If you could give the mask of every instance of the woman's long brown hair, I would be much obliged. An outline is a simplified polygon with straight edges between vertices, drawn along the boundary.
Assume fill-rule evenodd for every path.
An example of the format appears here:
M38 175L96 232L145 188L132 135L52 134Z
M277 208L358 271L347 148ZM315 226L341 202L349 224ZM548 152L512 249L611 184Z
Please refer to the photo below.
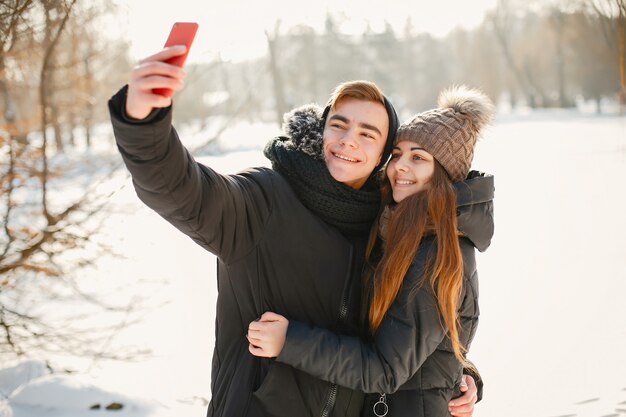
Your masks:
M468 365L463 354L465 350L459 340L458 307L463 278L463 263L457 230L456 211L456 196L452 185L444 169L435 159L434 174L426 190L407 197L396 205L386 227L386 234L383 240L383 256L375 266L370 263L372 253L378 234L378 221L376 221L370 233L366 254L370 271L364 275L366 288L371 288L371 293L368 317L371 333L375 335L386 313L395 299L424 236L431 234L436 236L437 251L435 260L428 259L424 276L420 282L422 286L427 278L437 298L439 313L444 325L448 330L455 356L464 365ZM382 205L393 204L389 180L385 178L382 193Z

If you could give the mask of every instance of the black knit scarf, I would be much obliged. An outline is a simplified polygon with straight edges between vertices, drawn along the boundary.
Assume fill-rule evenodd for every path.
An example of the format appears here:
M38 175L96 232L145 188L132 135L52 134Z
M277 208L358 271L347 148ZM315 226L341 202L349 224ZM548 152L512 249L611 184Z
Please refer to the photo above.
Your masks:
M337 228L345 235L355 235L368 233L371 225L378 213L380 202L379 186L376 176L372 176L361 189L357 190L349 187L335 180L330 174L324 161L319 158L315 158L295 148L289 137L276 137L265 146L264 155L272 162L273 169L282 174L288 181L302 203L317 216L327 223Z

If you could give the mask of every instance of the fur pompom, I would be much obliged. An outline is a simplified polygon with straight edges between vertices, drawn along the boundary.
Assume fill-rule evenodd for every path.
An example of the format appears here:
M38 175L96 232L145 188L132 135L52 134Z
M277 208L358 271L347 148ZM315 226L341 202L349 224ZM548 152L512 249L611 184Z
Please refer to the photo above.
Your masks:
M283 130L286 136L290 138L295 148L312 157L323 159L323 130L324 126L322 116L323 109L316 105L312 104L308 104L295 109L285 114L283 120Z
M439 108L444 109L448 108L465 115L471 120L474 127L477 131L490 122L495 112L495 107L491 100L480 90L469 88L463 85L451 87L441 92L438 99L438 104Z

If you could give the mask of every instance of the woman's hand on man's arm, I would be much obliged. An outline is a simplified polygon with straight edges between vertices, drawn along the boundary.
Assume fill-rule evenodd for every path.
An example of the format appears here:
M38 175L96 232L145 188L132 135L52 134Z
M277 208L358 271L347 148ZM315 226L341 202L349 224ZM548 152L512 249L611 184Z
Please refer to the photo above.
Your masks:
M277 357L280 353L284 345L289 321L284 317L278 314L271 312L266 312L257 320L250 323L247 336L249 344L249 352L255 356L262 357Z

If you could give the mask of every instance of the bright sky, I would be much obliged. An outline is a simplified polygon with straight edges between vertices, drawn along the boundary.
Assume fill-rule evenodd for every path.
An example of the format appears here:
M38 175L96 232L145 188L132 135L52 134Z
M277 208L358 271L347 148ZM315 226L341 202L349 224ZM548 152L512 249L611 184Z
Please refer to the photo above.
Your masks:
M476 26L482 21L485 11L494 7L497 0L388 0L384 1L342 0L268 0L264 1L254 0L203 1L181 0L172 1L156 0L117 0L124 16L118 29L131 41L131 55L137 59L147 56L160 49L166 39L172 24L176 21L193 21L199 23L199 29L188 61L210 61L218 53L226 60L241 60L264 54L267 48L264 30L273 30L277 19L281 19L281 27L285 29L296 24L305 24L322 31L327 11L340 18L342 32L362 33L367 21L376 32L382 29L386 20L401 33L410 15L415 30L429 32L436 36L442 36L458 25L468 28Z

